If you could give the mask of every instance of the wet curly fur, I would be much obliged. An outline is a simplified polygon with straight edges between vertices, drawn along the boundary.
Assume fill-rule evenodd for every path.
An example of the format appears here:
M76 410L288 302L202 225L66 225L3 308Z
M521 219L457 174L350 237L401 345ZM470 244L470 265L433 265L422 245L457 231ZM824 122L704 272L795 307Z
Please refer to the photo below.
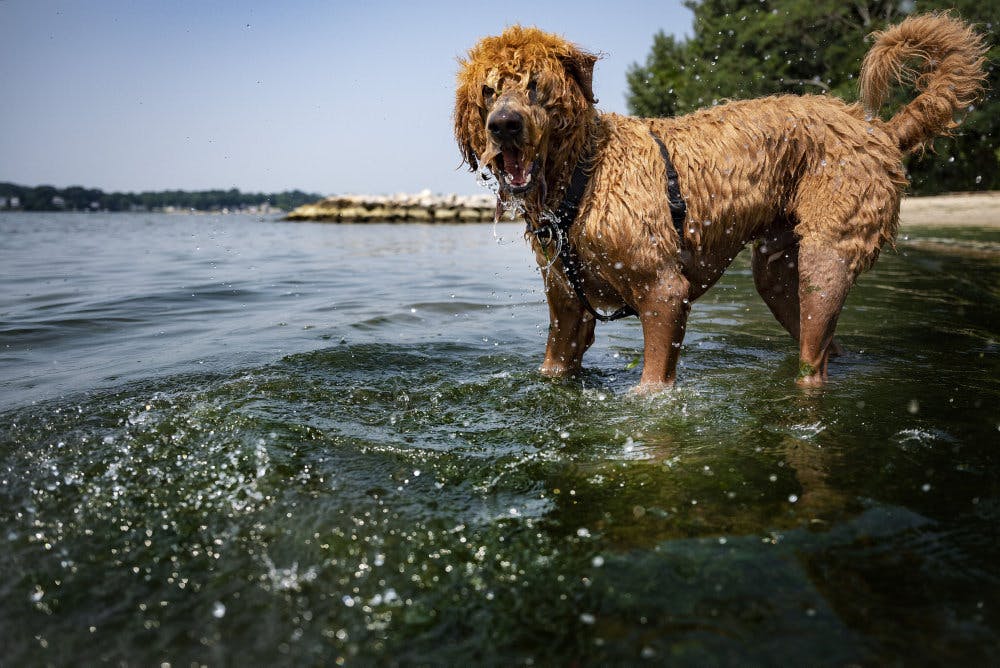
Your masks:
M488 169L498 179L500 204L521 209L530 230L544 226L563 198L575 165L584 159L591 178L569 237L582 267L584 292L595 307L611 309L630 305L639 315L645 340L641 390L672 384L690 305L711 286L745 245L752 242L754 285L780 323L799 344L801 384L824 382L837 319L855 278L874 263L882 246L894 240L905 179L902 156L954 128L958 116L981 95L985 47L982 38L965 24L943 13L912 17L877 35L861 69L861 106L825 96L777 96L728 103L676 118L642 119L597 111L592 90L592 75L596 57L556 35L518 26L479 41L460 64L454 118L455 134L464 159L473 170ZM593 339L595 321L575 295L559 262L550 263L554 248L528 234L545 278L551 325L541 372L554 376L574 374ZM677 170L688 213L681 239L670 221L663 160L653 134L665 144ZM892 84L912 83L919 95L885 122L876 116Z

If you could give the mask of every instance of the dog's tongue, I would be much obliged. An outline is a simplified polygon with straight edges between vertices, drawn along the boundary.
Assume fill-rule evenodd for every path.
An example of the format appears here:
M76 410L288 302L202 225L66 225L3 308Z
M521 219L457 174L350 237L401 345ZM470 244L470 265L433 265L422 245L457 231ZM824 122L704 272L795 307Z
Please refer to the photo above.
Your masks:
M513 149L507 149L503 151L504 170L508 176L510 184L514 186L522 186L526 184L527 180L527 176L525 166L523 162L523 157L520 151Z

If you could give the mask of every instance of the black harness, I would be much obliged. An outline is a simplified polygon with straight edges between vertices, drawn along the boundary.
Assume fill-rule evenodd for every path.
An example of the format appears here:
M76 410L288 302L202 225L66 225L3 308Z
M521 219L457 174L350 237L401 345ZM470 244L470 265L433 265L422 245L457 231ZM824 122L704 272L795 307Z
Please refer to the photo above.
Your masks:
M626 305L607 315L597 312L584 293L579 259L569 239L569 230L578 215L583 196L589 183L589 171L592 155L587 154L580 159L575 168L565 195L552 220L547 220L545 224L536 228L529 227L528 231L544 246L553 241L557 241L558 252L565 274L582 306L596 319L603 322L612 321L639 314L631 307ZM658 146L663 160L667 179L667 197L673 225L677 233L679 246L683 244L684 234L683 226L686 218L686 204L680 191L678 176L663 142L651 132L651 136Z

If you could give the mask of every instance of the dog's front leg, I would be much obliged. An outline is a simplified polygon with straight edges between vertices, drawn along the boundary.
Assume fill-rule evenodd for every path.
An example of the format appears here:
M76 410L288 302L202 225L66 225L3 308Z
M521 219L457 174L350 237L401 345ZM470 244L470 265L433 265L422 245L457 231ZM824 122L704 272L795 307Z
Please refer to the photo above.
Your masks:
M678 275L660 279L650 284L640 297L636 300L644 338L644 364L639 386L635 389L640 392L653 392L673 385L676 374L676 367L690 309L689 294L689 285L686 279Z
M574 296L569 294L566 288L559 284L550 284L547 280L546 295L549 308L550 321L545 358L539 370L544 375L551 377L563 377L573 375L580 370L583 355L594 341L595 320Z

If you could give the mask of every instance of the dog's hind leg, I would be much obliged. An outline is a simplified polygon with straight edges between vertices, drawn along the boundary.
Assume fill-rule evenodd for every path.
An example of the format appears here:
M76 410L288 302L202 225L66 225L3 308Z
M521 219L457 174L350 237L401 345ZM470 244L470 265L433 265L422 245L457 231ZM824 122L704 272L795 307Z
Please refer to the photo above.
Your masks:
M769 233L763 236L753 245L751 262L755 287L777 320L797 342L799 338L799 295L798 242L791 229L775 234Z
M799 270L798 298L800 367L798 377L799 385L820 385L826 380L828 358L835 353L837 347L833 338L838 318L854 279L848 267L847 261L828 245L802 243L798 250Z
M549 308L550 320L545 357L539 370L544 376L561 377L573 375L580 370L583 356L594 340L595 320L584 308L578 299L568 293L568 288L562 285L552 285L546 280L546 296Z
M901 175L892 160L882 160L872 147L865 152L850 155L855 164L844 172L851 179L841 179L837 170L818 169L800 181L794 198L792 214L797 223L794 229L799 238L798 262L799 338L800 368L797 381L803 385L821 384L826 380L828 358L839 350L833 338L837 322L849 290L860 272L872 265L878 257L882 243L893 236L898 218ZM837 145L827 145L827 159L831 162Z
M778 234L768 234L762 237L754 244L751 262L755 287L776 319L795 341L799 341L800 326L799 317L799 272L798 263L799 245L791 229ZM843 349L835 338L829 346L829 356L837 356L843 354Z

